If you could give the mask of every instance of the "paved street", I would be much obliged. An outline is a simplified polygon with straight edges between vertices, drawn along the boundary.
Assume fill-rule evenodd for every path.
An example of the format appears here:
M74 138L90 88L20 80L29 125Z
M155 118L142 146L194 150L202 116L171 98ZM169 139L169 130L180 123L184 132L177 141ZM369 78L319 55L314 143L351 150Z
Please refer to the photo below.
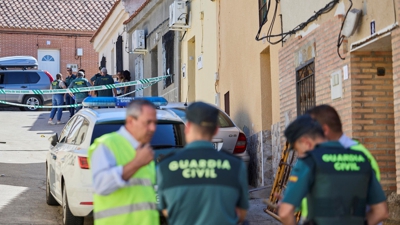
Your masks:
M1 126L0 133L0 224L62 224L61 206L48 206L45 202L45 155L49 144L48 139L53 133L61 131L63 125L48 125L47 122L49 115L49 111L33 112L22 112L17 109L9 108L0 108L0 122ZM259 198L268 194L267 191L260 191L250 194L254 199L249 200L251 205L248 215L248 219L251 224L270 225L276 225L281 224L261 210L265 207ZM86 218L84 224L93 224L93 218ZM64 112L64 117L61 121L66 122L66 112ZM3 111L5 110L16 110L14 111Z

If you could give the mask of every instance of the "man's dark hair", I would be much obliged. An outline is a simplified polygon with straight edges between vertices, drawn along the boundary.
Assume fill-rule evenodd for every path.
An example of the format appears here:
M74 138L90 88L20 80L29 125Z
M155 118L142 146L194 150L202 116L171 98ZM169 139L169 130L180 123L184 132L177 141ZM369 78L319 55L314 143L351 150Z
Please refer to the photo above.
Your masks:
M206 126L206 127L198 125L198 124L193 123L193 126L195 126L196 131L200 133L201 135L206 136L212 136L214 135L217 128L217 124L210 126Z
M126 81L131 81L131 73L127 70L123 71L122 75L123 74Z
M287 139L288 142L292 145L300 138L304 136L310 137L310 138L314 139L320 137L324 138L324 133L322 128L321 126L316 120L312 119L310 115L306 114L298 117L285 129L284 134Z
M336 133L343 133L341 119L340 121L340 117L335 109L331 106L324 104L325 105L320 105L313 108L307 111L306 114L308 114L322 125L327 125L330 129L332 131Z

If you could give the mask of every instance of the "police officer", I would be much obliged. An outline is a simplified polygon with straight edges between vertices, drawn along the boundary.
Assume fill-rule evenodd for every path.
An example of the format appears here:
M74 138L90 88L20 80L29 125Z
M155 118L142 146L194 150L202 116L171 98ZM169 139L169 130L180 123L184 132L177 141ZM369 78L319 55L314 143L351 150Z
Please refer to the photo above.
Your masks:
M159 214L157 210L155 193L153 185L155 184L155 165L153 159L154 154L152 149L149 144L155 131L157 122L155 106L150 102L146 100L138 99L131 102L127 108L126 120L125 125L121 127L118 131L104 135L96 139L89 149L89 161L92 172L94 193L94 213L95 225L105 225L116 224L121 225L130 224L159 225Z
M352 139L345 135L342 129L342 125L339 114L337 112L332 106L326 105L319 105L307 111L307 115L308 114L321 125L322 128L327 139L331 141L338 141L344 148L348 148L351 150L359 151L363 152L370 162L371 166L375 173L377 180L380 181L380 172L378 164L375 158L365 146L358 142ZM307 215L307 209L304 213L302 206L302 217Z
M48 124L56 124L53 120L57 112L57 124L62 124L61 120L62 116L62 108L52 108L48 122ZM58 73L56 76L56 80L54 80L51 84L51 88L52 90L59 89L66 89L66 86L62 80L62 74ZM64 101L64 94L53 94L52 99L52 105L55 106L62 106Z
M338 142L327 142L322 129L318 122L314 121L309 115L305 115L299 117L287 127L284 133L288 141L298 154L299 158L288 180L288 184L281 204L279 207L279 214L281 221L284 225L294 225L295 221L294 214L295 208L299 206L303 198L307 196L308 212L307 223L321 225L353 225L376 224L388 217L388 213L385 195L366 157L362 152L356 151L348 151ZM367 204L372 208L366 216L365 210Z
M97 78L94 82L94 86L97 86L110 84L114 84L114 80L111 75L109 75L107 74L107 70L106 68L102 68L101 71L101 76ZM100 97L113 97L113 93L115 97L116 95L117 97L117 93L115 88L111 89L101 90L97 91L97 96Z
M76 74L75 76L72 72L72 68L67 68L67 77L65 79L65 84L68 88L72 81L76 79ZM65 97L65 103L66 105L70 105L75 103L74 99L68 94L66 94ZM70 119L74 114L75 109L73 107L69 107L68 110L70 113Z
M211 140L218 130L217 123L219 111L214 107L202 102L195 102L188 107L186 113L187 122L185 130L185 135L187 146L180 152L166 158L159 164L157 172L159 203L159 208L168 219L169 225L199 225L210 224L223 225L236 224L244 219L249 206L248 201L248 191L247 174L244 162L228 153L216 151Z
M87 87L91 86L89 82L84 78L84 73L80 71L77 74L77 78L73 81L71 83L68 88L78 88ZM74 94L72 93L69 94L75 99L75 103L77 104L81 104L86 97L88 97L88 92L79 92ZM82 107L80 106L75 108L77 113Z

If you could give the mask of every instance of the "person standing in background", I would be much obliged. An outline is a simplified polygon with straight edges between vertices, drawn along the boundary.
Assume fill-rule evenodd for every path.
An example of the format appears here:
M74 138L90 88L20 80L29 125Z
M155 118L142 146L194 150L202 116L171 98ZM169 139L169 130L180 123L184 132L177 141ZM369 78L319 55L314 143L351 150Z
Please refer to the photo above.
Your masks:
M76 79L76 74L75 76L72 72L72 68L67 68L67 73L68 73L66 78L65 79L65 84L68 88L72 81ZM74 99L68 94L66 94L65 97L65 104L67 105L71 105L75 103ZM70 117L71 119L74 114L75 109L72 107L68 107L68 110L70 114Z
M111 75L109 75L107 74L107 70L106 68L102 68L101 71L101 77L98 77L94 82L94 86L98 86L110 84L114 84L114 80ZM101 90L97 91L97 96L100 97L113 97L113 93L115 97L116 95L117 97L117 93L115 88L111 89Z
M89 82L84 78L83 79L84 73L80 71L79 71L77 75L77 78L73 81L71 83L68 87L69 88L78 88L87 87L91 86ZM69 95L75 99L76 104L81 104L86 97L88 97L88 92L80 92L73 94L74 93L69 93ZM83 107L81 106L80 106L75 108L76 112L77 112Z
M62 108L52 108L48 122L48 124L56 124L53 120L56 113L57 111L57 124L62 124L61 120L62 114ZM56 76L56 80L54 80L51 84L50 90L51 89L53 90L58 89L66 89L66 85L65 84L62 80L62 74L58 73ZM55 106L59 106L63 105L64 99L64 94L53 94L52 99L52 105Z

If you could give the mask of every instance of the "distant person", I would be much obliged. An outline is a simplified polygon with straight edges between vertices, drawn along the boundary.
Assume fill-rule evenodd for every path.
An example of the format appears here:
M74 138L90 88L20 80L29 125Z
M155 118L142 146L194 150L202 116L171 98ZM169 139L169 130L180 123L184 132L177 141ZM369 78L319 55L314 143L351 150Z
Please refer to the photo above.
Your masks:
M53 120L56 113L57 111L57 124L62 124L61 120L62 116L62 112L63 108L52 108L48 122L48 124L56 124ZM54 90L59 89L66 89L66 85L65 84L62 80L62 74L58 73L56 76L56 80L54 80L51 84L51 85L50 89ZM64 94L53 94L52 99L52 105L55 106L62 106L64 102Z
M67 68L67 77L65 79L65 84L68 88L72 81L76 79L76 74L75 76L72 72L72 68ZM65 97L65 103L66 105L70 105L75 104L75 102L73 98L68 94L66 94ZM70 114L70 119L74 114L75 109L72 107L68 107L68 110Z
M123 77L124 81L122 82L130 82L131 80L131 74L128 70L124 70L122 74L123 74ZM131 92L131 86L126 86L128 87L124 87L124 89L123 93L126 94L130 92Z
M115 84L121 83L125 81L123 81L123 76L122 71L118 71L116 75L115 76L114 80ZM122 89L124 88L116 88L117 94L117 96L119 96L123 94Z
M89 82L84 78L83 79L84 73L81 71L80 70L77 74L77 78L73 81L71 83L68 88L80 88L87 87L91 86ZM86 97L88 97L88 92L80 92L76 93L70 93L71 96L75 99L75 103L77 104L81 104ZM75 108L76 112L77 112L83 107L81 106L80 106Z
M111 75L107 74L107 70L106 68L102 68L101 71L101 76L97 78L94 82L94 86L99 86L103 85L114 84L114 81ZM101 90L97 91L97 96L100 97L110 97L117 96L117 93L115 88L111 89Z
M94 83L97 78L101 77L101 71L102 67L99 67L99 72L93 76L90 80L91 85L94 86Z
M85 74L86 76L86 74L84 69L79 69L78 72L82 72L83 74L83 80L84 78L87 82L88 80L86 78Z

